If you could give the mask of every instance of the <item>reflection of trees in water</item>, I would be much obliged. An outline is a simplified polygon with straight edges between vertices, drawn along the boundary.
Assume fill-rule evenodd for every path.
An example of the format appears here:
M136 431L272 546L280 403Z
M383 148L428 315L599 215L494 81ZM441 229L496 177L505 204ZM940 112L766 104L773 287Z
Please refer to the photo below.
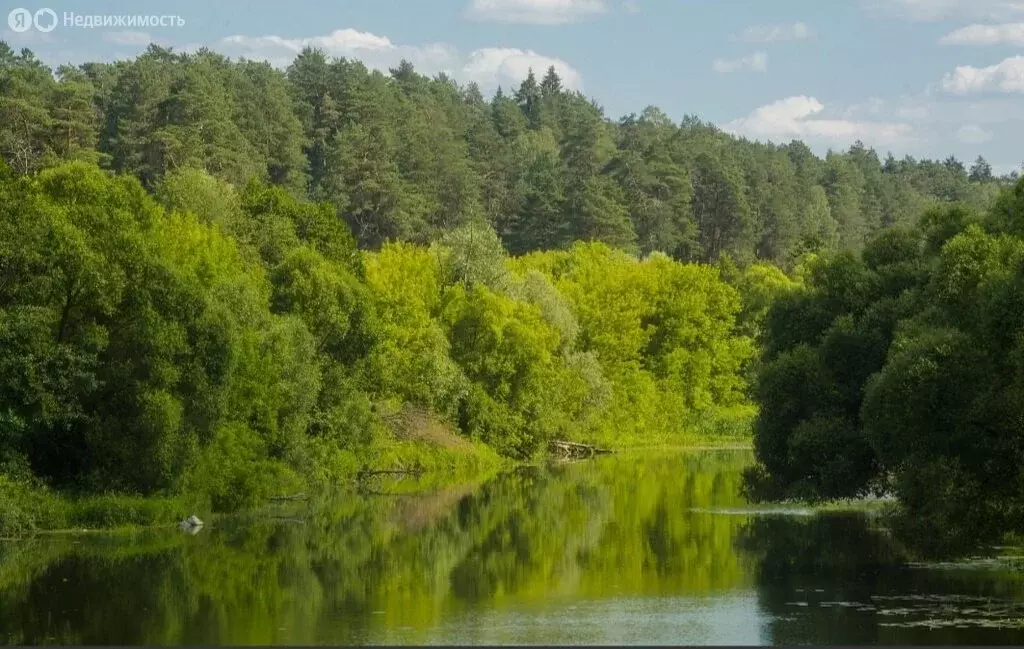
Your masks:
M102 538L54 539L43 549L4 554L0 562L0 628L9 632L8 642L121 643L352 643L386 637L389 630L410 627L401 640L412 642L461 609L527 604L554 596L596 598L621 595L696 594L743 586L746 573L732 544L742 518L690 511L738 504L739 474L749 458L733 454L604 459L576 465L529 468L509 473L475 490L446 490L431 496L357 498L349 495L308 512L299 523L269 519L213 525L194 538L165 531L144 534L127 543Z
M886 536L870 527L866 518L856 514L824 514L807 518L791 516L760 516L752 518L746 523L737 539L737 546L759 556L758 575L764 582L781 586L800 585L808 579L827 579L831 582L845 582L868 573L876 573L887 567L898 565L902 558Z
M53 643L78 644L208 642L253 643L273 637L274 624L287 624L298 612L289 605L288 598L306 598L316 607L315 585L274 558L302 550L293 540L272 541L274 534L288 535L287 529L276 532L268 526L245 536L243 543L215 532L208 537L176 538L170 543L152 534L129 545L109 547L100 539L82 539L78 544L66 538L52 541L60 554L36 577L19 599L4 588L0 597L0 628L6 629L9 641L21 644ZM270 541L281 548L273 554L259 551ZM245 609L247 620L241 620L231 613Z
M828 514L806 519L790 517L757 517L746 523L735 541L739 550L756 559L756 575L759 603L768 616L767 639L774 644L867 644L1020 642L1023 637L1019 631L981 628L988 618L995 623L1002 613L1013 614L1012 600L1021 598L1022 576L964 569L950 571L916 569L906 566L907 556L885 533L872 527L867 517L855 514ZM966 628L930 629L905 623L922 623L927 620L966 624Z

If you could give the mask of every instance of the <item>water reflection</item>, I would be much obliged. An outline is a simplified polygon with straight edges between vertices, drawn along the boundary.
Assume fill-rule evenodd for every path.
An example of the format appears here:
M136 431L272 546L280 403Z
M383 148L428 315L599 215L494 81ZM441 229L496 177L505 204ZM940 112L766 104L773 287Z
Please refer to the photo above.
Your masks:
M811 643L886 644L1020 644L1024 639L1024 572L1012 561L990 560L952 565L911 563L881 530L873 529L864 516L831 514L804 520L765 518L749 521L738 538L738 547L757 556L757 590L761 609L770 614L767 634L773 644Z
M55 538L0 544L0 642L24 644L70 644L639 643L721 644L1020 641L1019 628L993 628L1018 616L1019 573L997 569L955 571L906 566L898 550L862 517L788 515L749 509L739 496L740 472L751 459L748 453L722 452L608 457L592 462L520 469L479 486L456 487L429 494L361 497L349 493L321 506L258 519L214 522L195 537L159 530L130 537ZM943 614L947 621L969 617L988 622L965 629L885 625L937 620Z

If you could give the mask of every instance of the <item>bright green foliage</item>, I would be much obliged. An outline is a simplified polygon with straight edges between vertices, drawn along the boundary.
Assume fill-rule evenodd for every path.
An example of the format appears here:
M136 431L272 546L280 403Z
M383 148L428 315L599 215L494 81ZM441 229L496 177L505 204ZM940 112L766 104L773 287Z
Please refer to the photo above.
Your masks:
M353 236L344 223L339 220L333 207L327 203L314 203L299 201L282 189L251 183L245 188L241 198L244 217L232 234L259 250L265 262L272 266L282 261L289 250L301 242L310 246L330 261L344 266L358 275L362 274L361 261Z
M439 258L442 282L446 287L461 284L468 287L478 283L499 291L508 289L510 280L508 271L505 265L506 253L496 232L486 224L471 223L452 230L441 237L435 250Z
M197 168L182 167L166 174L154 193L154 197L169 211L194 214L202 223L219 225L225 232L237 232L243 219L241 200L234 186Z
M609 382L604 436L639 432L656 437L681 433L687 413L705 413L743 401L742 370L752 353L751 339L737 335L735 319L740 307L737 291L720 280L713 269L677 263L660 254L642 261L601 244L577 244L570 252L533 254L516 263L522 268L547 274L571 305L578 323L577 348L596 358Z
M530 269L525 272L515 290L515 294L522 299L537 306L544 321L558 332L560 336L560 349L569 350L575 347L580 331L580 325L571 306L565 298L552 283L548 276L535 269Z
M501 452L520 457L531 455L538 443L551 438L573 420L583 403L567 403L561 392L574 387L563 382L561 374L566 374L556 353L561 341L559 332L545 322L537 306L516 301L494 293L478 283L469 289L457 288L446 295L441 318L448 331L452 357L472 383L469 393L460 413L460 423L464 430L496 447Z
M466 388L464 376L449 355L449 344L444 330L436 318L440 311L441 299L440 271L435 256L428 251L405 244L388 244L378 253L368 255L366 261L367 282L373 294L380 324L380 342L371 353L370 364L374 382L383 395L396 397L427 406L448 417L453 417Z
M377 424L372 414L371 398L364 388L368 359L377 342L379 328L372 294L367 286L341 264L331 262L310 248L303 246L292 250L281 264L272 269L270 276L274 286L271 307L274 312L298 314L313 338L321 377L318 395L306 428L320 452L360 450L370 445ZM314 464L309 470L319 470L314 459L302 458ZM329 463L319 469L329 471L333 468Z
M674 263L665 256L654 256L645 262L648 272L654 276L653 312L647 319L652 335L645 352L646 365L656 376L664 381L666 389L683 397L686 408L705 412L715 406L729 406L741 400L744 387L739 371L753 353L752 340L734 335L736 313L740 310L739 294L733 288L722 282L712 268Z
M549 439L682 434L687 416L742 402L741 371L750 354L750 340L734 331L741 298L712 268L681 264L660 253L643 261L598 242L515 260L507 258L493 229L477 223L463 225L430 247L388 243L378 252L357 252L350 233L328 204L301 202L282 189L251 182L240 193L203 171L184 166L164 175L152 200L136 180L112 176L86 163L72 163L28 176L2 178L0 337L7 352L0 360L0 462L15 491L39 489L36 479L62 489L200 498L219 511L245 508L314 480L337 480L389 445L389 413L421 410L447 428L516 458L532 457ZM435 433L435 443L458 444L455 433ZM402 435L428 434L405 426Z
M760 334L770 307L781 297L797 289L799 284L773 265L759 263L750 265L732 281L739 293L741 302L741 309L737 319L745 334L756 339Z
M274 285L272 308L275 312L299 314L316 340L318 353L338 362L350 364L365 356L373 345L376 328L371 296L365 286L347 269L339 264L333 264L312 249L303 246L294 249L272 270L271 279Z
M571 252L534 254L524 260L527 265L543 272L547 271L556 285L573 306L581 327L578 346L582 349L594 352L603 363L609 367L632 362L639 362L642 351L650 341L650 334L643 321L650 308L650 299L653 288L641 265L632 257L599 244L577 244Z
M383 393L434 409L455 422L463 433L486 441L505 453L520 457L532 454L543 442L556 436L616 436L614 430L633 436L682 434L687 413L705 412L743 402L742 370L751 353L751 340L734 334L735 316L740 307L738 294L710 269L681 265L663 256L644 262L600 244L579 245L570 252L537 254L506 264L496 250L493 235L474 227L456 232L430 251L393 244L367 257L367 278L375 296L383 334L371 353L372 376Z

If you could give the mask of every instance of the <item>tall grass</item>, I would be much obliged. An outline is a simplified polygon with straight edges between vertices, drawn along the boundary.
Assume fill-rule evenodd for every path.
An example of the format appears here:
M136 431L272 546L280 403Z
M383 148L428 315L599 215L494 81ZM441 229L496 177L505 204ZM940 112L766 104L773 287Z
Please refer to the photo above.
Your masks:
M41 531L80 529L104 529L171 524L188 516L192 509L187 498L145 497L116 494L77 497L55 492L43 486L16 481L0 473L0 538L17 538Z

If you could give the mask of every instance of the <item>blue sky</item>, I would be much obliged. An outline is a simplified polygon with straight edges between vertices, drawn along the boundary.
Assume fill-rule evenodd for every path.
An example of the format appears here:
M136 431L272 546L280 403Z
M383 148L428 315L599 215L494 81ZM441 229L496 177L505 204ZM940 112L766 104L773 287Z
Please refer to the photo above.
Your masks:
M290 0L284 3L267 0L137 0L133 2L105 0L6 1L4 14L17 7L90 15L177 15L185 21L183 27L89 28L60 25L50 33L16 32L4 25L0 37L14 47L28 46L50 64L132 57L152 41L186 50L205 45L229 55L265 59L284 67L304 45L318 45L334 55L360 59L383 70L405 58L428 75L444 71L463 81L477 81L486 92L516 83L528 68L555 65L566 83L595 98L615 118L654 104L677 120L691 113L751 139L782 141L801 138L820 153L861 140L881 151L925 157L956 155L968 163L981 153L1001 172L1021 168L1024 148L1024 0Z

